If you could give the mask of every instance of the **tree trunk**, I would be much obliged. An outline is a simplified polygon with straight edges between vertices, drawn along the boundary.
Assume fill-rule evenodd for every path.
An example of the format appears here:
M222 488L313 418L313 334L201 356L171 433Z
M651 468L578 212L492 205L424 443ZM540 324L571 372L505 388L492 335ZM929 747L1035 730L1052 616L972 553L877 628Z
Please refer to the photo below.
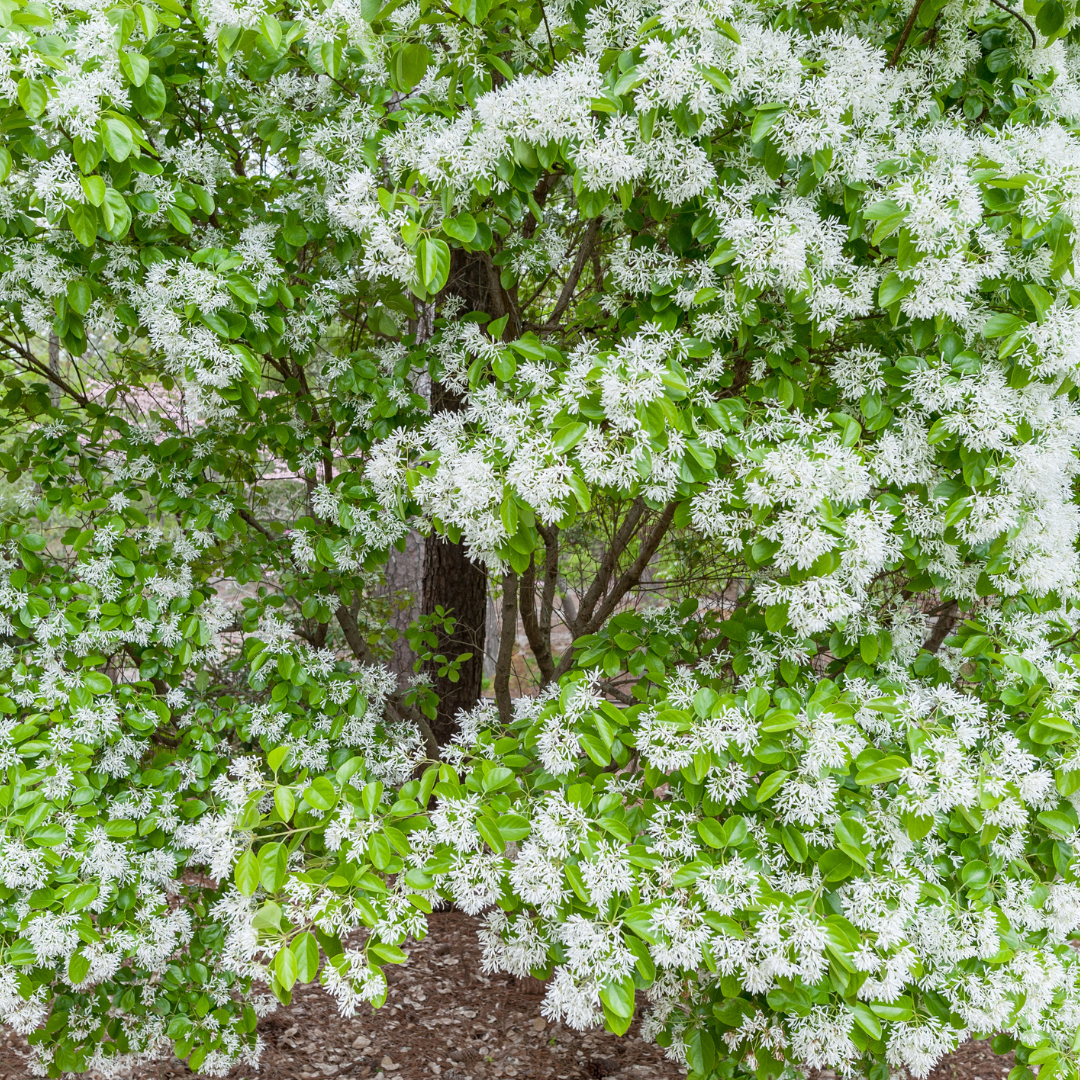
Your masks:
M440 634L438 652L451 659L464 652L471 652L471 658L462 665L458 683L438 676L435 664L426 665L440 699L432 729L439 743L445 743L456 730L455 716L460 709L471 709L478 701L482 694L487 600L487 570L468 559L463 544L454 544L434 535L425 540L422 597L422 611L426 616L440 606L458 620L452 637ZM496 273L481 254L454 247L451 252L450 272L440 302L452 294L465 300L465 311L482 311L495 319L506 311L507 302ZM431 414L449 410L458 411L464 407L464 401L438 381L431 383Z
M430 662L426 668L432 678L439 700L436 718L431 727L436 739L443 745L456 730L455 716L459 710L472 708L480 698L482 690L487 598L487 579L485 569L467 558L463 544L452 544L444 538L431 535L424 545L423 614L431 614L439 605L457 620L453 635L439 634L437 651L451 660L468 651L472 656L459 669L459 679L456 683L438 675L436 665Z

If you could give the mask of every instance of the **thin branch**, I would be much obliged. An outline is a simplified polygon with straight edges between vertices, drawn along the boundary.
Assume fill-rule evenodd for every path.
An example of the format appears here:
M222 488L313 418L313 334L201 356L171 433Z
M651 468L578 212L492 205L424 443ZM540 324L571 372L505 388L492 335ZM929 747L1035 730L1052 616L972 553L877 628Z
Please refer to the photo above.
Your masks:
M575 638L586 631L578 629L580 625L588 622L592 615L594 608L606 591L619 559L629 544L646 509L644 502L640 497L635 501L602 559L597 575L589 589L581 599L577 616L569 627Z
M899 58L915 24L918 14L924 0L916 0L903 28L899 39L887 66L891 68L897 65Z
M667 504L648 536L644 541L635 560L614 585L583 630L584 634L595 633L613 612L621 600L639 581L646 568L658 549L661 542L671 526L678 504L673 501Z
M1038 48L1038 43L1037 36L1034 29L1022 15L1011 7L1002 2L1002 0L991 0L992 3L1001 10L1009 14L1018 20L1027 30L1031 37L1033 48Z
M552 70L554 70L556 59L555 49L551 32L546 13L546 9L541 1L541 12L549 46L551 53L551 58Z
M240 509L238 512L239 516L250 526L258 531L268 539L273 540L278 539L269 528L265 526L260 522L246 509Z
M0 337L0 343L15 352L34 374L41 375L55 385L59 387L83 407L90 404L89 398L82 394L72 386L57 373L52 372L49 367L36 358L31 351L18 343L5 337Z
M519 608L524 629L539 670L541 686L546 685L550 682L555 667L550 648L550 622L546 636L543 630L536 609L536 571L535 562L531 559L528 567L523 573L520 580L520 591Z
M541 328L542 332L557 329L559 319L570 304L582 272L591 252L603 220L597 216L591 220L586 230L569 276L566 281L554 308Z
M674 501L667 504L657 521L643 542L635 560L607 593L602 604L590 615L586 615L583 610L579 615L572 630L574 640L585 635L595 633L613 612L626 594L637 585L644 571L655 554L673 521L677 505ZM572 642L562 656L552 679L557 680L569 670L573 661L574 646Z

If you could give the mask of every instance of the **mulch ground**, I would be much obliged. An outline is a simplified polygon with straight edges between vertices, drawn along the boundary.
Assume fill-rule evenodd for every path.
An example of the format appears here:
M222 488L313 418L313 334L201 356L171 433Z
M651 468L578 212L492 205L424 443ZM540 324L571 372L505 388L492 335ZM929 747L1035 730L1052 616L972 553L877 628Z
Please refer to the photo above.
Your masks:
M540 1017L542 996L533 980L521 982L505 975L482 975L474 919L456 911L432 914L427 939L405 946L411 957L406 965L387 967L390 989L386 1006L376 1011L365 1005L352 1020L339 1018L334 1000L316 985L296 987L291 1005L259 1021L265 1047L258 1072L238 1067L229 1075L236 1080L328 1080L333 1077L381 1080L493 1080L504 1077L532 1080L684 1080L685 1072L664 1058L662 1049L639 1039L636 1023L622 1039L599 1030L582 1034ZM1013 1063L1010 1057L997 1057L986 1043L970 1043L940 1063L929 1080L1003 1080ZM0 1080L26 1080L27 1042L5 1028L0 1036ZM152 1063L130 1073L129 1080L172 1080L193 1076L182 1061Z

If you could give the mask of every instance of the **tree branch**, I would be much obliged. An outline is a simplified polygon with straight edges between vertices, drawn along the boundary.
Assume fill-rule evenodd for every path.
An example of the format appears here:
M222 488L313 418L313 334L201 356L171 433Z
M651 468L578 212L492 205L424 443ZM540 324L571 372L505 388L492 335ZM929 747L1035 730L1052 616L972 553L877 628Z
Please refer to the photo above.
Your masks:
M240 509L238 513L242 520L270 540L274 540L279 539L271 531L254 517L250 512L245 509Z
M591 220L586 230L572 268L554 308L545 323L540 327L541 331L550 331L558 328L558 320L570 304L582 272L590 254L601 226L602 220L599 216Z
M1035 31L1027 20L1013 8L1007 5L1000 0L990 0L994 5L1017 19L1027 30L1031 37L1033 48L1037 48L1038 44L1037 36Z
M375 658L362 634L359 629L354 612L344 605L340 605L335 613L338 622L344 634L347 643L355 658L362 663L376 663Z
M21 360L29 367L32 372L45 378L65 392L81 406L86 407L90 402L89 398L82 394L56 372L51 371L48 366L44 364L35 357L33 353L16 342L4 337L0 337L0 344L14 351Z
M639 496L635 501L604 555L596 577L580 603L578 612L570 627L575 638L583 633L578 626L588 622L592 615L594 608L606 591L619 559L633 538L640 520L646 509L644 502Z
M959 620L960 615L959 606L955 600L944 606L937 616L935 624L930 635L921 647L927 652L936 653Z
M675 501L668 503L643 543L635 560L614 585L594 613L590 617L581 612L572 631L574 640L585 635L595 633L612 613L625 595L638 583L645 569L658 549L661 542L671 526L677 506ZM556 680L566 673L572 665L574 646L572 642L562 656L553 676Z
M899 39L893 53L888 62L887 67L891 68L896 66L903 49L911 33L921 7L923 0L916 0L903 28Z

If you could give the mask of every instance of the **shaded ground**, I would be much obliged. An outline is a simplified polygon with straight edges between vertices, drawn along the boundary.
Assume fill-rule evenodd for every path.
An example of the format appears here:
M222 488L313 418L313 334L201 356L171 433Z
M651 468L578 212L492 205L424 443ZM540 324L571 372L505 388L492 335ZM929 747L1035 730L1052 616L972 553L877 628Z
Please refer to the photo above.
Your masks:
M637 1024L621 1039L601 1031L583 1033L548 1023L540 1016L540 988L502 975L483 976L473 920L458 912L432 914L428 938L409 947L409 963L387 969L391 985L387 1003L380 1011L364 1006L351 1021L339 1018L334 1001L317 986L298 986L291 1006L259 1021L266 1047L257 1074L248 1067L232 1071L233 1080L327 1080L334 1077L391 1080L494 1080L502 1077L541 1080L683 1080L685 1073L663 1057L663 1051L637 1037ZM1003 1080L1013 1063L1011 1057L996 1057L988 1044L970 1043L942 1062L929 1080ZM0 1080L26 1080L26 1041L4 1028L0 1038ZM147 1066L131 1074L130 1080L175 1080L192 1076L185 1064L177 1061Z

